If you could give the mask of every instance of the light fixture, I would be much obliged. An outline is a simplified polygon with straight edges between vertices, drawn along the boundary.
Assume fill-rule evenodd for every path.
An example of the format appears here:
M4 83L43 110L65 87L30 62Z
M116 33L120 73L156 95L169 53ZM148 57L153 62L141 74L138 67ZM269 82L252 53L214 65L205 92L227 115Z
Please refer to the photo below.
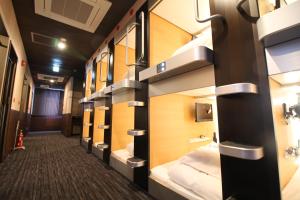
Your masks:
M52 68L53 72L59 72L60 70L60 65L55 63L54 63Z
M52 79L49 81L52 83L56 82Z
M66 48L66 39L62 39L64 38L60 39L60 40L57 44L58 49L63 50Z

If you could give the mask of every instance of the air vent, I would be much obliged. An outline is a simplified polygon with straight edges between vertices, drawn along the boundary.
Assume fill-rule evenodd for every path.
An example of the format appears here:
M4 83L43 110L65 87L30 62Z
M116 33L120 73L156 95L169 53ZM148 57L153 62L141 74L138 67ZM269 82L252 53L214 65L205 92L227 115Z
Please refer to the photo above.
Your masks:
M38 44L51 47L55 47L56 42L57 40L56 38L41 34L33 32L31 32L31 34L32 42Z
M41 84L40 87L40 88L49 89L49 85L45 85Z
M75 27L81 29L91 32L95 32L95 31L101 22L111 6L112 3L106 0L35 0L35 13L52 19Z
M64 77L55 76L42 74L37 74L38 81L39 80L48 81L52 80L56 82L61 83L64 81Z

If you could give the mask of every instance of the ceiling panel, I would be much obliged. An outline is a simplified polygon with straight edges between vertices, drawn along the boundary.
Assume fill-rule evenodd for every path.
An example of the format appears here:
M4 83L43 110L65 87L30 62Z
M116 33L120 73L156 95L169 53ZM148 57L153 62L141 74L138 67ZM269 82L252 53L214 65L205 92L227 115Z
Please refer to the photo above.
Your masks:
M108 12L95 32L94 34L59 22L36 14L34 8L34 0L13 0L13 3L17 18L18 23L23 41L30 68L36 83L41 83L35 78L38 72L51 75L66 76L65 81L71 75L83 78L85 63L101 44L107 36L135 2L135 0L109 0L113 3ZM56 48L34 43L32 42L31 33L32 32L59 39L62 38L66 39L67 47L64 51L59 50ZM52 71L53 59L57 59L61 61L61 68L59 74Z

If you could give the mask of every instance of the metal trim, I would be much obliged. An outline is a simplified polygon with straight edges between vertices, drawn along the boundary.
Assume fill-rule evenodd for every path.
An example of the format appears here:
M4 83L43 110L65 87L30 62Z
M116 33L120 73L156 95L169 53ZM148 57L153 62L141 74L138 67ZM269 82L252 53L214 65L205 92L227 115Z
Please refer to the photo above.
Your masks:
M132 168L136 168L145 166L146 162L147 161L134 157L128 159L127 160L126 164L130 167Z
M125 79L121 81L112 85L112 93L115 94L123 92L130 89L140 89L142 88L142 84L138 81L134 80Z
M109 129L110 127L110 125L100 125L99 124L98 129Z
M90 123L85 123L82 125L87 126L92 126L94 124Z
M128 103L128 107L142 107L146 104L144 102L140 101L129 101Z
M264 154L263 147L257 146L252 146L240 144L228 141L226 141L219 144L219 149L221 154L224 155L237 158L249 160L258 160L264 157Z
M128 130L127 133L128 135L133 136L142 136L146 134L146 130L142 130L132 129L130 130Z
M244 94L242 93L248 94L246 93L253 94L257 94L258 92L257 87L255 84L251 83L234 83L236 84L232 84L216 87L215 92L216 92L216 96L221 96L235 94Z

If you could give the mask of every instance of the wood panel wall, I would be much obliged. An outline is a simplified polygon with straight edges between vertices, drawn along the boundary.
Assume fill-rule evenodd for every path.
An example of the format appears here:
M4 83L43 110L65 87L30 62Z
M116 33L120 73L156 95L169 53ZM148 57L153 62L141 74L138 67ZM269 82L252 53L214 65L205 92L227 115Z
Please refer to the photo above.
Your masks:
M32 115L31 118L30 131L61 131L62 129L63 121L63 117L62 115L52 116L46 116Z
M216 128L213 121L207 122L195 122L195 104L198 100L194 97L176 94L167 95L150 98L150 168L175 160L198 147L209 142L189 143L189 139L198 137L202 135L212 138Z
M162 18L157 15L153 13L150 13L150 58L149 56L150 67L159 63L164 60L170 58L175 51L182 46L192 40L192 35Z
M104 110L100 110L100 109L96 107L94 110L95 114L94 115L94 123L93 121L94 128L93 135L94 133L93 139L93 143L99 142L103 142L104 140L104 129L99 129L98 126L100 125L104 125L105 113L105 111Z
M129 67L126 66L125 55L125 46L118 44L119 45L115 45L114 58L114 83L118 82L126 78L129 70ZM135 63L135 50L131 48L128 48L128 59L129 63Z
M126 148L127 144L131 143L133 141L133 137L128 135L127 132L130 129L134 129L134 108L132 107L128 107L128 106L127 102L122 102L124 103L113 104L112 117L112 151L113 151Z
M83 126L82 137L89 137L89 126L87 126L85 125L90 123L90 112L84 112L83 117ZM86 81L85 84L86 84L85 91L85 97L89 97L91 94L92 75L92 69L90 69L87 73Z
M300 126L300 122L296 120L290 120L288 125L283 116L283 110L282 103L288 103L294 101L296 104L298 100L296 94L283 88L279 83L270 78L270 85L272 102L273 114L273 118L275 127L275 131L277 146L280 178L281 188L284 188L290 180L295 172L298 166L294 160L285 158L285 151L289 146L297 144L297 140L293 140L295 136L299 133L298 127Z
M90 112L88 112L84 111L83 118L83 128L82 137L89 137L89 126L87 126L85 125L90 123Z

